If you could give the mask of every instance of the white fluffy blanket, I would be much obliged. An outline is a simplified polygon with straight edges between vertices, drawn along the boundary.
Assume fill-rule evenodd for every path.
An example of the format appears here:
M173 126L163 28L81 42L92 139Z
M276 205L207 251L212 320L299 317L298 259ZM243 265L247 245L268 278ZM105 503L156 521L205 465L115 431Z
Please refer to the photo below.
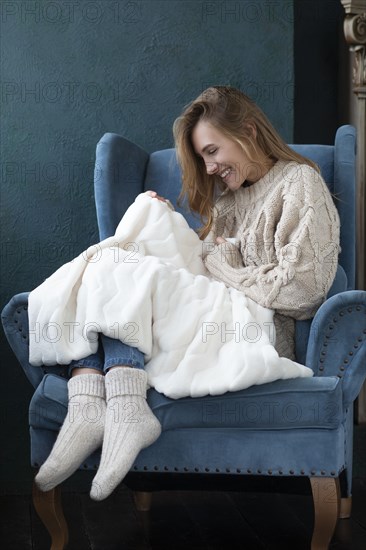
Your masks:
M165 203L141 193L129 208L118 226L115 235L88 249L72 261L64 265L29 295L30 349L30 361L32 365L68 364L73 359L80 359L96 351L98 344L98 332L119 339L130 345L138 347L145 355L149 385L171 398L220 394L280 379L313 376L311 370L288 359L279 357L273 345L273 311L260 306L240 292L210 278L202 260L202 242L180 214L174 211Z

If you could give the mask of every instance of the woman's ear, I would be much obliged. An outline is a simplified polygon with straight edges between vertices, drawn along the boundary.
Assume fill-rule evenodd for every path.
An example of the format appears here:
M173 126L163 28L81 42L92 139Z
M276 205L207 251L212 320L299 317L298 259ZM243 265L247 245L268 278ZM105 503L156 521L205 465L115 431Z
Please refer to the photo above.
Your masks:
M246 133L249 136L247 137L251 137L255 139L257 138L257 129L255 123L251 121L249 121L244 124L244 125Z

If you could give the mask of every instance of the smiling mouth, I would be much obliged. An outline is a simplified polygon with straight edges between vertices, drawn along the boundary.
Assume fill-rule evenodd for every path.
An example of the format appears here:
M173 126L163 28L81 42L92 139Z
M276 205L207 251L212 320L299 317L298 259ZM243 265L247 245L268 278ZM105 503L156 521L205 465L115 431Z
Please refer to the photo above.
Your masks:
M219 174L222 179L224 179L228 177L231 172L231 170L232 169L228 168L226 169Z

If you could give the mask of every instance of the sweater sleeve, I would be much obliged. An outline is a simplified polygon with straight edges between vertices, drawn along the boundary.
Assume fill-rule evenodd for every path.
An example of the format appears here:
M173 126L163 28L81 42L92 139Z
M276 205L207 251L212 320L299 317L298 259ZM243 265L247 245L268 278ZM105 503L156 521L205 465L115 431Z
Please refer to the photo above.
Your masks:
M324 300L336 273L339 249L339 218L331 196L320 176L314 177L314 171L309 167L302 167L301 178L284 185L278 219L274 227L272 252L270 256L263 250L258 250L245 260L238 249L233 244L226 242L212 248L204 259L206 267L213 277L240 291L264 307L271 308L284 315L299 319L311 318L319 306ZM273 211L266 216L273 216Z

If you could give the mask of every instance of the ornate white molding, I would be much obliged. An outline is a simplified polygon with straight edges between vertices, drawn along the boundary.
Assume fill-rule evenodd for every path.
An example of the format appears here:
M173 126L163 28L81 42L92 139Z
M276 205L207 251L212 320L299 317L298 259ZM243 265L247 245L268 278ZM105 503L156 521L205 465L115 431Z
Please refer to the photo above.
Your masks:
M341 0L341 2L345 10L346 14L351 13L356 14L364 12L366 8L366 4L365 0Z
M353 81L353 90L357 95L361 94L363 99L366 92L366 64L365 60L366 38L366 0L340 0L345 10L346 14L344 22L344 32L346 40L350 47L350 50L354 52Z
M356 254L357 258L356 283L358 289L366 289L366 257L364 245L366 238L366 204L366 131L366 0L340 0L346 11L344 23L344 32L346 40L353 55L353 91L357 98L357 185L356 208ZM357 400L356 417L359 423L366 423L366 383L365 383Z
M346 14L344 22L344 32L346 40L350 47L350 51L354 52L353 81L353 90L361 100L359 93L364 100L366 89L366 63L365 59L366 39L366 0L340 0L345 10Z
M361 98L366 99L366 50L365 46L358 45L351 48L355 55L354 59L353 74L353 91Z
M356 14L347 14L344 23L344 28L345 36L347 43L352 44L366 44L366 10L364 13Z

